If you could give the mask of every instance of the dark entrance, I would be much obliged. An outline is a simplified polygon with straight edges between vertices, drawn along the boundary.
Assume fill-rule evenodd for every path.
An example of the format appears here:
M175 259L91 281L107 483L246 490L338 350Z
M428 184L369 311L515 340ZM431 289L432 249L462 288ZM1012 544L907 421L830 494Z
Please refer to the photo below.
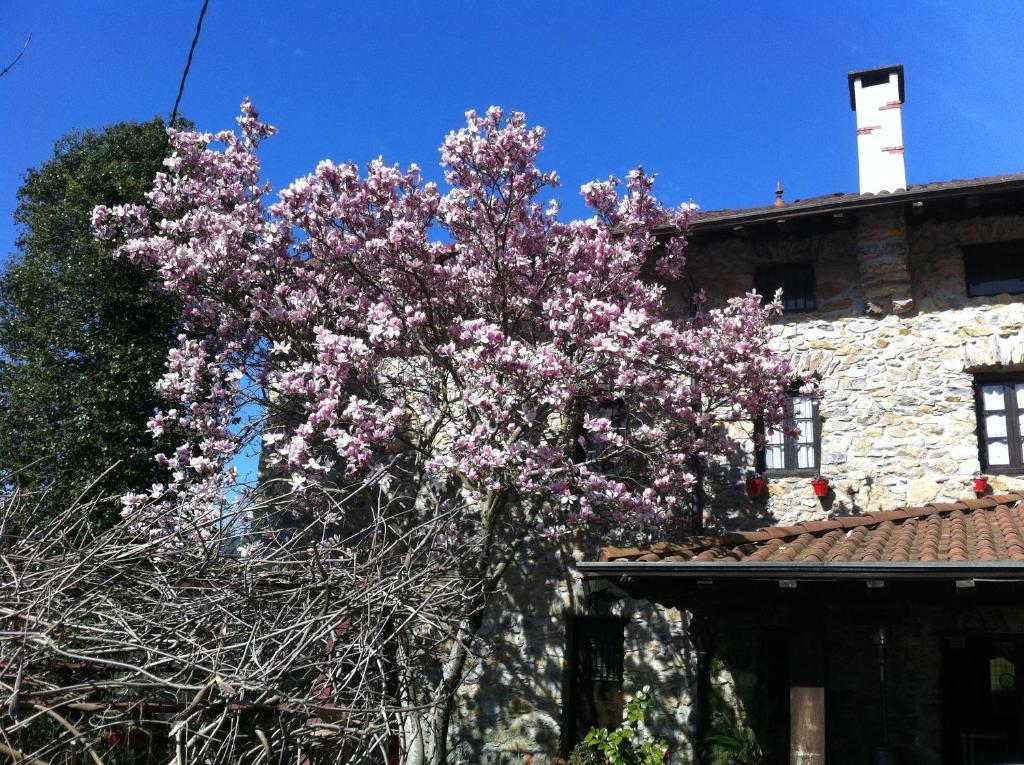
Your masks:
M613 617L575 616L571 622L569 636L571 668L568 713L567 742L569 750L594 727L615 728L621 723L624 706L623 682L624 640L625 620Z
M945 682L944 715L946 762L967 765L1005 765L1024 761L1024 706L1016 673L1024 658L1024 637L1017 635L969 635L946 637L943 665Z

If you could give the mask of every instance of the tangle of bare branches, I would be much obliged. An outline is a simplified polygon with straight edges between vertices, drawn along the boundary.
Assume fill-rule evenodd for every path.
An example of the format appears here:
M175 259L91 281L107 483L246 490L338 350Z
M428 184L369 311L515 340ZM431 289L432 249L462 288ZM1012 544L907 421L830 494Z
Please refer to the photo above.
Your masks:
M95 533L88 527L88 507L76 506L48 526L25 525L27 499L14 494L0 500L0 752L13 761L31 763L389 763L414 735L417 715L422 716L424 701L408 668L430 666L429 657L444 655L455 638L450 628L475 600L437 536L444 522L418 526L375 509L349 535L314 524L298 532L272 535L242 555L226 552L237 547L237 525L223 522L212 528L185 528L158 542L131 516L107 532Z

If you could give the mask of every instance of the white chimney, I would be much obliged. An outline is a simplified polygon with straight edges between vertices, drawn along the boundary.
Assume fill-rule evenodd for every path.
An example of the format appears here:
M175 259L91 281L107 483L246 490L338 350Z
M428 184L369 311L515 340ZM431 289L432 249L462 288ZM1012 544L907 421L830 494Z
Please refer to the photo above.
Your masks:
M906 189L906 181L901 116L905 94L903 65L897 65L849 73L848 78L852 108L856 113L860 189L860 193L891 192Z

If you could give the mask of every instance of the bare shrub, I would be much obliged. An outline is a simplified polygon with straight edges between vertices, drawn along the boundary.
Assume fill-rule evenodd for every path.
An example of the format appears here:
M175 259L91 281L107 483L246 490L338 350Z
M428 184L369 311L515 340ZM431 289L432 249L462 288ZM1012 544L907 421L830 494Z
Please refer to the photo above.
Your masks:
M180 526L158 539L150 533L152 518L128 517L108 531L93 533L82 504L71 507L55 522L25 528L26 498L13 494L0 504L0 687L4 692L0 754L24 762L317 762L387 762L413 746L419 720L451 699L425 694L415 684L433 685L440 663L457 638L451 630L480 607L480 600L457 572L470 544L463 539L456 554L440 535L448 518L413 523L385 502L370 503L356 533L315 523L287 534L267 535L253 546L251 533L241 540L238 524L222 521L204 528ZM326 491L316 501L340 501ZM277 510L289 498L274 499Z

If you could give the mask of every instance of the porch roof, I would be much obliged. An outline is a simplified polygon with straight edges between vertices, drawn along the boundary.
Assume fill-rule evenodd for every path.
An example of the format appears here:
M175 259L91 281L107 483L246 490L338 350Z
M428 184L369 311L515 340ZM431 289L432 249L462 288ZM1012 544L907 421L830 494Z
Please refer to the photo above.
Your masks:
M802 523L786 527L768 527L753 531L730 532L716 537L694 537L675 543L664 542L644 548L605 547L600 553L599 561L579 564L587 576L627 575L637 577L657 576L772 579L793 578L829 579L858 578L987 578L1024 580L1024 494L1004 494L947 503L938 503Z

